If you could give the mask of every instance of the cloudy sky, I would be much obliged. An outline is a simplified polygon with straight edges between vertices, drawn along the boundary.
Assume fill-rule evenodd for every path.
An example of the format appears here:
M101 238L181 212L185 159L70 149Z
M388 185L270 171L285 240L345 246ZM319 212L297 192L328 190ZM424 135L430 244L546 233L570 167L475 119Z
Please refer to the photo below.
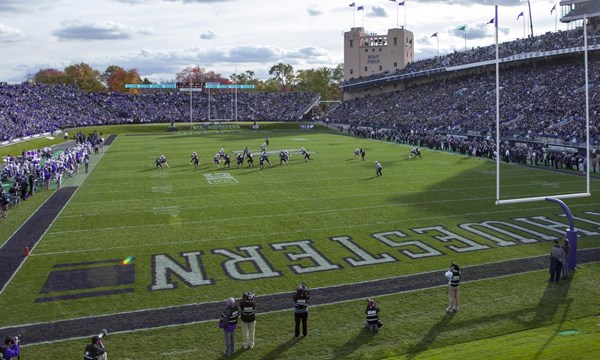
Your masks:
M494 4L499 4L500 42L524 37L524 18L529 20L527 3L516 0L406 0L405 6L397 6L401 0L221 0L0 0L0 81L19 84L29 75L46 68L62 69L71 64L84 62L101 71L111 64L137 70L152 81L171 81L182 68L197 65L229 77L234 72L254 71L257 77L267 80L269 67L280 62L293 65L295 70L322 67L334 67L343 61L343 33L353 27L364 27L367 33L385 34L388 28L404 25L414 33L416 60L433 56L438 53L438 40L441 54L464 49L464 33L455 29L460 25L467 24L467 47L493 44L493 26L487 24L494 15ZM534 35L555 30L555 15L549 13L557 0L531 0ZM565 30L567 26L558 22L558 30ZM526 16L516 20L522 10ZM358 6L363 6L365 11L357 11ZM430 36L437 31L438 39ZM357 7L348 6L354 1Z

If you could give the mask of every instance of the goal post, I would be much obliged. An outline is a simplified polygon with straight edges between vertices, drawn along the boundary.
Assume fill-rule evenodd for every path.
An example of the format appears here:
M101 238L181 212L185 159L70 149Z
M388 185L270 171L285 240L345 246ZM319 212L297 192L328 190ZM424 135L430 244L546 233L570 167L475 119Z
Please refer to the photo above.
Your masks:
M563 199L574 198L587 197L591 196L590 185L590 170L591 166L590 151L590 127L589 104L589 80L588 57L588 45L586 19L585 14L583 20L584 46L584 62L585 84L585 131L586 141L585 172L586 180L585 189L581 192L553 195L516 198L508 198L502 199L501 194L501 183L500 178L502 153L501 155L500 118L500 85L498 39L498 28L497 5L496 8L496 97L496 177L496 205L543 201L549 198Z

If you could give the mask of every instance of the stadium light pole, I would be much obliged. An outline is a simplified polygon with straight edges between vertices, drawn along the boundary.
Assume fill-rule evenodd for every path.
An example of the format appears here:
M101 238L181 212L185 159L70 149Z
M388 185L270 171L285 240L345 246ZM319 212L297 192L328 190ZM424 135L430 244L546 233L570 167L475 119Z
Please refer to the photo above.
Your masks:
M528 5L529 17L530 26L531 34L530 34L533 39L533 27L532 18L531 7L530 0L521 0L521 2L527 1Z

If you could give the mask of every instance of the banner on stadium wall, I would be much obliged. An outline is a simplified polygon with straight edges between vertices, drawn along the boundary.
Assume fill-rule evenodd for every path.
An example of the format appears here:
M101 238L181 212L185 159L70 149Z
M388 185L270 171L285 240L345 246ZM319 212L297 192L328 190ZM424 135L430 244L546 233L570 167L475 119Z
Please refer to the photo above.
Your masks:
M299 125L299 128L304 130L313 129L314 127L314 125L312 124L303 124Z

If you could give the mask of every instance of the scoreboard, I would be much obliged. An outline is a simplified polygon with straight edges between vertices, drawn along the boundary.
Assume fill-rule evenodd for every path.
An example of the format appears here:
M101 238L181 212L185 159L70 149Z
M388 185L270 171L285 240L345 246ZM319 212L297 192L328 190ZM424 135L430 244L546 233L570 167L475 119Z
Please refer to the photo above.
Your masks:
M205 84L204 82L176 82L176 84L175 84L177 88L202 88L206 85Z
M217 82L175 82L177 83L154 84L125 84L125 89L178 89L181 91L200 91L205 88L208 89L253 89L256 87L250 84L221 84Z

